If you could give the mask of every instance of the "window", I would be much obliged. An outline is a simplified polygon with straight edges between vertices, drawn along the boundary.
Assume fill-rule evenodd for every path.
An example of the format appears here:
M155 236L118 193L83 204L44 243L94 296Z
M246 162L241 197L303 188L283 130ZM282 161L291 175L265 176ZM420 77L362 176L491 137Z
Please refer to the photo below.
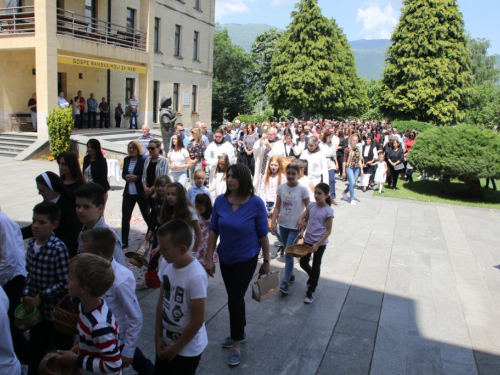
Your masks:
M176 112L180 111L179 110L179 85L178 83L174 83L173 86L173 110Z
M181 36L181 26L177 25L175 25L175 30L174 49L174 56L181 56L180 50Z
M201 0L195 0L195 3L194 8L197 10L201 10Z
M153 84L153 122L156 123L158 122L158 106L160 87L160 82L158 81L154 81Z
M135 26L135 10L130 8L127 8L127 13L126 25L128 29L127 31L130 32L134 32Z
M85 22L89 23L89 25L87 28L87 32L93 32L95 27L93 19L97 18L96 17L96 7L95 0L85 0Z
M198 56L199 32L195 31L194 33L193 48L193 60L199 61L197 60L199 60Z
M159 44L160 26L160 20L159 18L155 18L154 27L154 52L159 52Z
M197 112L197 86L193 85L192 88L192 112Z
M132 96L135 92L135 79L131 78L126 78L126 89L125 106L128 106L128 103Z

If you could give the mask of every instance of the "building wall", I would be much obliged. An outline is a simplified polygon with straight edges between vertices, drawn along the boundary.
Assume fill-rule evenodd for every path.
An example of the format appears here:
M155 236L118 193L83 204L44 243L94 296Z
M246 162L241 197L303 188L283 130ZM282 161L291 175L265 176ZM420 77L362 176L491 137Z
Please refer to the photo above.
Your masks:
M74 54L91 58L96 57L129 63L149 64L148 68L155 70L149 78L160 83L159 99L163 96L173 96L173 83L180 83L178 121L189 127L199 120L210 124L211 116L214 23L215 0L201 0L201 10L194 9L194 0L160 0L149 3L154 5L154 17L160 19L160 39L158 52L141 52L113 46L108 46L66 36L56 36L58 54ZM28 112L27 102L35 88L36 79L31 70L36 68L34 36L24 35L13 35L2 39L0 46L0 131L10 130L10 112ZM93 91L98 102L102 96L107 96L107 70L82 67L58 63L57 71L66 74L65 97L69 102L81 89L86 100ZM148 75L123 72L111 70L110 75L110 96L108 100L113 111L119 101L125 108L125 78L135 78L135 92L141 105L145 105L145 98L140 97L139 87L148 79ZM111 23L126 26L127 8L135 9L136 28L144 32L148 31L148 24L143 19L141 25L141 13L147 10L148 0L112 0ZM84 0L64 0L64 8L75 13L84 14ZM181 25L181 57L174 56L174 35L175 25ZM108 2L104 0L97 0L97 17L106 22L108 17L107 11ZM198 60L193 60L193 47L194 31L199 32ZM197 114L192 113L192 85L198 86L197 103ZM189 94L189 106L183 106L183 93ZM148 44L152 50L154 34L150 32ZM153 92L152 80L148 87L148 95ZM32 5L34 0L28 0L23 4ZM139 126L142 121L152 121L141 116ZM111 125L114 126L114 116L111 115ZM122 122L122 127L128 127L128 123ZM79 79L78 74L83 73L83 79ZM0 5L5 4L5 0L0 0ZM37 28L41 21L37 20Z
M10 131L11 127L10 122L10 114L20 112L30 112L27 104L32 95L36 90L36 77L32 74L32 70L35 66L35 50L22 50L20 51L0 51L0 132Z

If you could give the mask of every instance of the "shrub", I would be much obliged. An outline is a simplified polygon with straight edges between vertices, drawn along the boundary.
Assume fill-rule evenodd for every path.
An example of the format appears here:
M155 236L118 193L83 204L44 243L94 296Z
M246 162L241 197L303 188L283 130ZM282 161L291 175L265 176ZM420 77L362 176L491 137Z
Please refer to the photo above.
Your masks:
M421 133L429 129L434 128L437 126L430 123L417 121L413 120L414 121L396 121L392 122L392 126L396 127L403 134L405 129L409 129L410 131L415 130Z
M480 192L479 178L500 178L500 135L483 127L470 125L459 125L455 127L435 127L424 132L417 137L408 155L408 160L415 168L424 169L430 174L443 175L451 178L455 177L469 184L475 192Z
M74 124L72 116L72 107L63 108L59 108L52 109L47 117L47 121L50 145L50 150L54 159L63 152L67 151L70 147L71 143L70 139Z
M249 124L247 123L252 123L257 122L256 117L256 116L251 115L247 115L243 114L245 115L240 115L234 118L233 122L234 124L234 121L239 120L243 123L243 122Z

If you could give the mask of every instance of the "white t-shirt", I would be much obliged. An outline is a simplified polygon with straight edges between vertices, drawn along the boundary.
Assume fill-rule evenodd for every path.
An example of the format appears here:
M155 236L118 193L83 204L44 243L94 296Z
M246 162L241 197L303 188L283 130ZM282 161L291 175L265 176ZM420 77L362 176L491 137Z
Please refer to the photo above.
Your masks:
M295 187L291 187L286 183L279 185L277 192L277 196L280 196L281 200L280 214L278 222L279 225L289 229L297 229L297 220L304 211L305 207L303 200L310 197L309 191L307 188L299 184Z
M170 160L170 164L179 166L181 165L185 165L186 163L186 158L189 158L189 154L187 150L183 148L179 151L175 151L172 149L168 152L168 156L167 156ZM171 170L171 173L182 172L187 170L187 168L179 168L175 170Z
M206 298L208 282L206 271L196 258L189 265L181 269L177 269L163 259L160 265L158 274L163 286L164 291L162 305L162 322L163 330L162 334L164 342L168 345L173 345L183 331L190 322L192 317L191 300ZM200 355L208 344L207 332L204 323L195 336L178 354L182 356L191 357Z

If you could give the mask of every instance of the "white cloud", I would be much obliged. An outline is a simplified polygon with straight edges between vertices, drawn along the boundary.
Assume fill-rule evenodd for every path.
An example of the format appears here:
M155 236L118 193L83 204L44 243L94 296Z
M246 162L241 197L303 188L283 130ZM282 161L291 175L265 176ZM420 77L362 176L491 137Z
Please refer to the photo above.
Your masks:
M363 9L359 8L358 10L356 22L363 22L363 28L360 32L361 37L368 39L389 39L395 26L398 24L398 12L390 5L386 5L382 10L382 7L378 5L371 5Z
M271 3L272 6L277 7L281 6L282 5L288 3L290 3L294 0L272 0Z
M247 4L248 0L216 0L215 18L217 22L226 16L231 14L238 13L246 13L251 12Z

